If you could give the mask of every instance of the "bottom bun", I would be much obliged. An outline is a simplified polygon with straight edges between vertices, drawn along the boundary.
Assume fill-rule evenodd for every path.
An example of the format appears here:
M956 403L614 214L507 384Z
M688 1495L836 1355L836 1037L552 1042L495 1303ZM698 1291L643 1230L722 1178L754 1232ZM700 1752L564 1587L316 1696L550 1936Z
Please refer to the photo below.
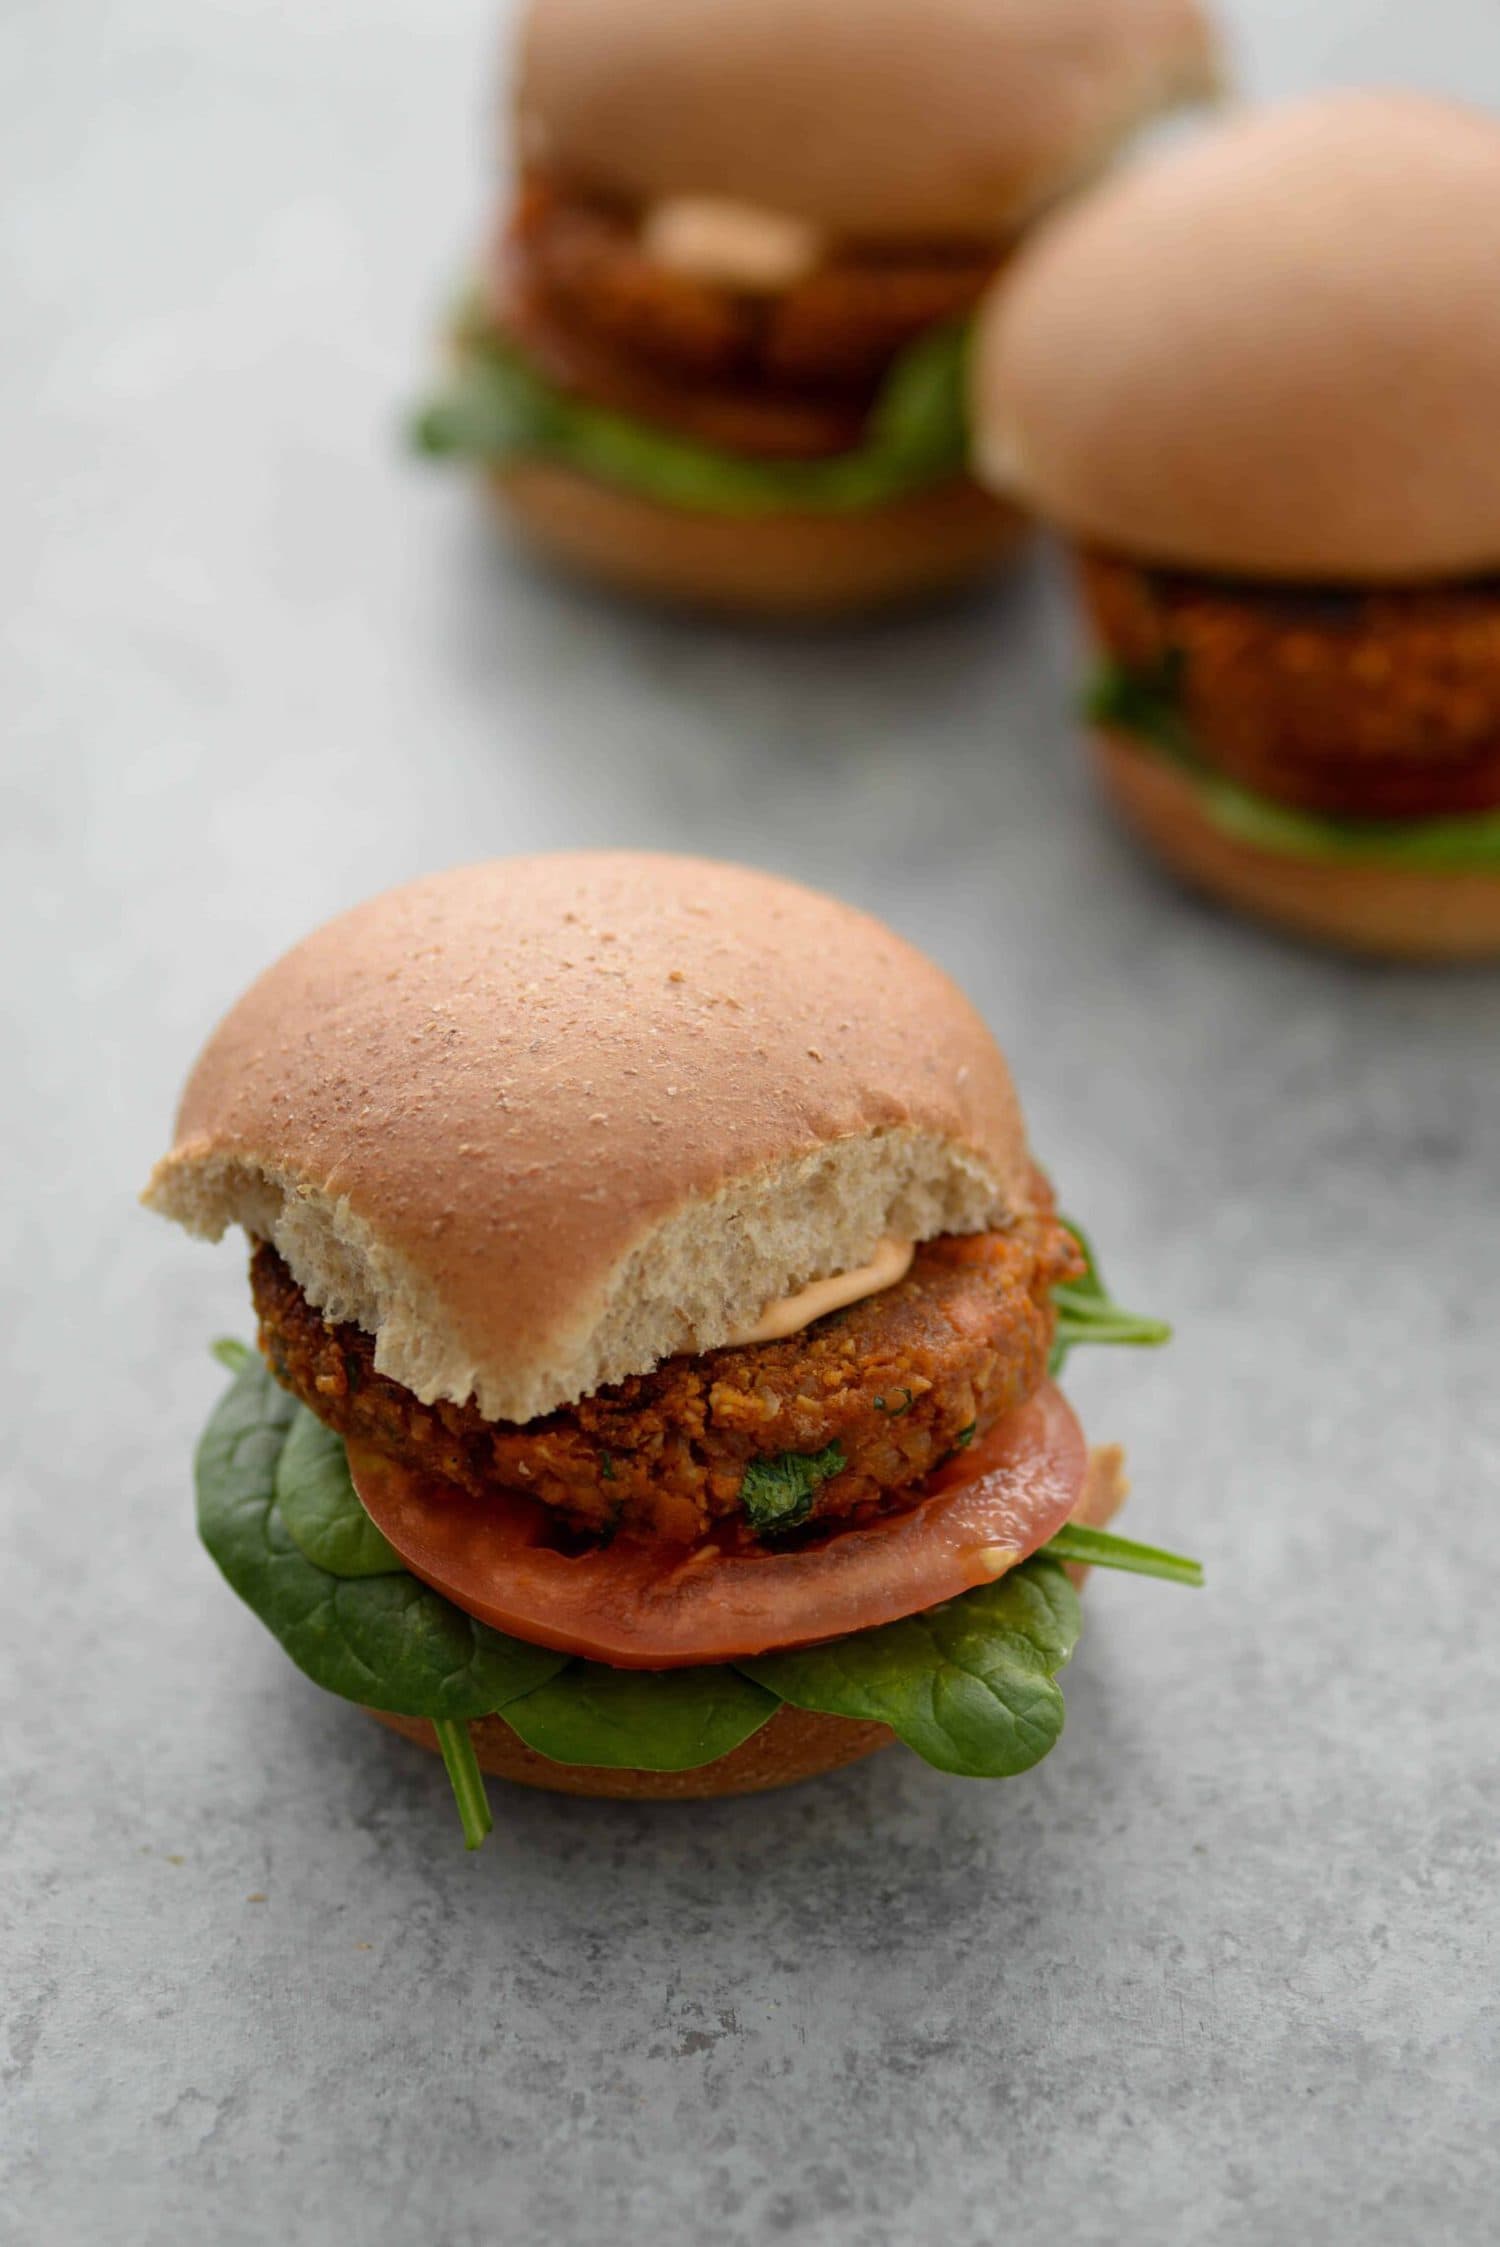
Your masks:
M825 1774L893 1743L896 1736L883 1725L806 1712L782 1704L761 1729L728 1754L698 1768L674 1772L591 1767L556 1763L527 1746L502 1718L493 1715L472 1722L469 1729L482 1771L535 1788L587 1796L659 1800L693 1800L766 1791ZM437 1750L436 1734L428 1721L372 1710L379 1722L430 1749Z
M768 1791L828 1773L894 1743L896 1735L884 1725L800 1710L783 1703L761 1729L724 1757L687 1771L665 1772L559 1764L527 1746L503 1719L495 1714L472 1721L468 1729L483 1772L536 1788L582 1796L656 1800L695 1800ZM1122 1450L1111 1444L1091 1450L1084 1483L1072 1520L1098 1528L1106 1527L1129 1495ZM440 1752L434 1729L427 1720L370 1709L377 1721L435 1753ZM1066 1573L1081 1587L1088 1568L1069 1564Z
M733 516L671 508L546 463L526 462L491 472L489 485L506 512L548 558L633 595L713 612L783 619L830 617L872 611L946 592L987 574L1014 554L1030 529L1028 518L964 478L878 506L853 512Z
M1429 962L1480 958L1500 953L1500 874L1341 863L1299 858L1262 849L1224 832L1207 813L1190 779L1127 741L1102 733L1091 737L1100 777L1124 817L1183 879L1261 920L1338 948L1384 958Z

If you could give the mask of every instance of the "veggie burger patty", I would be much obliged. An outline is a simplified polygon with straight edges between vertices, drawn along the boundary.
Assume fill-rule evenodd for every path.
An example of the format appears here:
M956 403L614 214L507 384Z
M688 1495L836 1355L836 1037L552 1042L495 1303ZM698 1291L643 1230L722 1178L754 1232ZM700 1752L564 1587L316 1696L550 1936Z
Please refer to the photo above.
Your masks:
M1172 664L1182 712L1202 756L1239 783L1280 803L1337 816L1396 820L1484 811L1500 805L1500 578L1418 587L1320 587L1255 583L1150 567L1094 549L1079 558L1083 595L1102 645L1127 670L1150 678Z
M826 1456L810 1512L829 1521L871 1514L1031 1395L1044 1377L1055 1323L1051 1288L1083 1270L1075 1241L1055 1218L1044 1214L999 1231L921 1245L904 1280L783 1340L680 1357L523 1426L485 1421L472 1404L427 1404L374 1368L374 1339L352 1324L330 1324L311 1306L275 1249L260 1241L251 1254L251 1280L262 1350L278 1380L337 1432L478 1494L518 1491L554 1507L576 1528L596 1534L628 1528L687 1542L743 1515L742 1486L752 1464L788 1453Z
M1001 260L992 246L939 244L890 252L874 245L830 251L808 274L772 292L756 293L683 273L654 259L641 239L636 213L579 195L533 175L500 242L497 278L504 296L514 284L556 320L633 360L692 383L872 394L891 360L934 323L968 315Z

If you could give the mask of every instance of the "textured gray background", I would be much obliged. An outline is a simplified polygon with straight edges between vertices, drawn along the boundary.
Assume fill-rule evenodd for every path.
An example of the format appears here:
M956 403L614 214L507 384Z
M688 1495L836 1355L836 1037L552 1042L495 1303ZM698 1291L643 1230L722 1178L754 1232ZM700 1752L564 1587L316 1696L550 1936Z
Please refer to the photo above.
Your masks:
M1299 953L1184 902L1133 856L1090 801L1066 719L1071 627L1045 560L1009 590L898 628L789 641L641 619L532 577L489 541L462 485L404 463L391 432L482 200L489 12L423 0L12 5L2 24L5 757L7 1520L0 1594L12 1681L4 1737L5 2241L803 2241L1478 2242L1496 2183L1496 1301L1500 979L1371 971ZM1205 1553L1209 1592L1096 1581L1063 1745L1032 1778L993 1788L944 1780L896 1753L802 1792L683 1813L497 1793L493 1842L465 1858L439 1767L307 1686L216 1579L191 1535L187 1459L218 1380L205 1340L246 1326L239 1256L202 1252L132 1208L196 1040L251 972L320 917L400 877L465 857L582 840L670 843L767 861L881 909L964 979L1007 1042L1067 1203L1096 1227L1122 1295L1179 1321L1171 1353L1080 1363L1073 1386L1093 1427L1132 1446L1136 1531ZM1491 0L1285 0L1240 10L1241 51L1255 86L1396 75L1500 100L1500 17Z

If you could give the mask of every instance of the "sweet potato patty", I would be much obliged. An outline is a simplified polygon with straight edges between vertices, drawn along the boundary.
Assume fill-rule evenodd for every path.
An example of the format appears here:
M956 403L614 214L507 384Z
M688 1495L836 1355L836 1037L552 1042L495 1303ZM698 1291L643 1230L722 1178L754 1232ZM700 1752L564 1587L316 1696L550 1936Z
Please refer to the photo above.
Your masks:
M374 1340L352 1324L329 1325L310 1305L274 1248L256 1244L250 1272L263 1352L277 1378L336 1431L483 1495L498 1488L522 1492L557 1509L579 1530L602 1534L626 1527L686 1541L742 1516L741 1487L750 1463L787 1453L816 1454L836 1443L846 1464L816 1491L813 1513L829 1519L870 1514L921 1479L948 1454L1028 1398L1044 1376L1054 1325L1052 1286L1082 1269L1071 1236L1050 1217L1037 1217L1007 1231L923 1245L904 1281L783 1341L680 1357L524 1426L484 1421L473 1404L425 1404L374 1368Z
M1485 810L1500 805L1500 579L1409 589L1279 587L1150 569L1116 556L1091 551L1081 558L1082 589L1099 640L1121 665L1150 675L1168 660L1177 668L1184 716L1204 757L1243 785L1283 803L1333 815L1401 820Z
M789 288L770 294L733 289L662 265L641 246L637 214L532 177L495 242L486 289L491 314L553 373L599 403L692 432L704 441L774 456L836 452L857 443L867 409L890 362L925 330L971 311L1000 262L1000 250L965 243L883 253L879 248L841 249Z

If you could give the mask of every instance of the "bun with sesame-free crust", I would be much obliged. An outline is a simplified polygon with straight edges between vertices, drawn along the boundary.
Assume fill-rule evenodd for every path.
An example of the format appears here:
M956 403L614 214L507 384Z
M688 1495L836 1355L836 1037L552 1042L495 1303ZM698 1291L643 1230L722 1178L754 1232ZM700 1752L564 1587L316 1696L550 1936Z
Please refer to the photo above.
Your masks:
M938 968L872 917L779 878L731 865L648 853L602 852L524 858L459 869L386 893L321 928L260 977L212 1035L183 1093L174 1145L146 1187L147 1204L211 1239L233 1222L276 1247L309 1301L331 1322L351 1321L376 1337L376 1367L426 1402L475 1400L486 1419L524 1422L682 1351L712 1350L809 1281L866 1265L881 1241L981 1231L1033 1212L1039 1190L1006 1063L977 1012Z

